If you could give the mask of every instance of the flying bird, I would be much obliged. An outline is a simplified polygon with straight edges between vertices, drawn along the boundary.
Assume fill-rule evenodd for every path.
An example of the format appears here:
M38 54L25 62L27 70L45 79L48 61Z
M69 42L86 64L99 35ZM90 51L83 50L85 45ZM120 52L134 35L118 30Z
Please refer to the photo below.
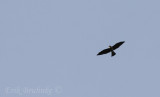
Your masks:
M111 52L111 56L113 56L117 54L113 51L116 49L120 47L125 41L122 41L117 43L113 46L109 46L109 48L103 50L96 55L101 55L106 54L110 52Z

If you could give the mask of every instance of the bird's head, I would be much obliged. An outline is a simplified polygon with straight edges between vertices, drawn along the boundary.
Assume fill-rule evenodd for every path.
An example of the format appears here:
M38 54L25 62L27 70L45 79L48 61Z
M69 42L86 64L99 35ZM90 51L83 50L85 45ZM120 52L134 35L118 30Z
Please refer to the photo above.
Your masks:
M112 46L109 46L109 48L112 48Z

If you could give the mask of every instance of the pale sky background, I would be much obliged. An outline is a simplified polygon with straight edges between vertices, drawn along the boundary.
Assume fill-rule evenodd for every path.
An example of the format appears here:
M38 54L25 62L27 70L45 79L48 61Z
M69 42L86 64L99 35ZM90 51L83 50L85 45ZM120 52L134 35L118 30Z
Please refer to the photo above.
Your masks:
M160 20L160 0L0 0L0 94L4 97L160 97ZM98 52L120 41L126 41L120 48L115 51L117 55L111 58L109 54L102 56L95 56ZM50 95L41 92L37 93L24 93L25 88L31 89L42 88L53 89ZM21 95L15 92L14 90L20 90Z

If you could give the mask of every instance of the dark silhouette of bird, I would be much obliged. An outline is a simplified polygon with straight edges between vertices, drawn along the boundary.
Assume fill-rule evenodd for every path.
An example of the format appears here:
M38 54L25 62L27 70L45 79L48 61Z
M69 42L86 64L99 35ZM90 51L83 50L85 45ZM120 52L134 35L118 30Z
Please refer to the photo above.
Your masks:
M122 41L117 43L113 46L109 46L109 48L103 50L96 55L101 55L106 54L110 52L111 52L111 56L113 56L117 54L113 51L116 49L120 47L125 41Z

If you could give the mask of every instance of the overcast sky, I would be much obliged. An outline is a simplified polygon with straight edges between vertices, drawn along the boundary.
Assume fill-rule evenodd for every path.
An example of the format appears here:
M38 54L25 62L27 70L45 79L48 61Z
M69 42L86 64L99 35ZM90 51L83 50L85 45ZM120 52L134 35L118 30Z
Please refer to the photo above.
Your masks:
M160 0L0 0L0 94L4 97L84 97L160 97L160 43ZM114 51L118 54L112 58L110 54L100 56L96 56L98 52L106 48L110 45L113 45L121 40L126 42L118 49Z

